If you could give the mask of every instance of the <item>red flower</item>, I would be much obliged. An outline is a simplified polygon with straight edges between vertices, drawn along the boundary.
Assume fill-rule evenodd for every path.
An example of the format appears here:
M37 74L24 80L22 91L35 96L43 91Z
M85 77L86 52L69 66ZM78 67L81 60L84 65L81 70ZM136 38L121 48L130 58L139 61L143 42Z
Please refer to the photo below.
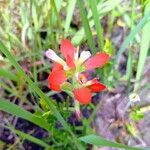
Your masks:
M87 79L87 75L82 73L83 74L79 74L78 76L78 80L81 85L81 87L74 89L73 93L74 93L75 98L82 104L87 104L91 102L92 92L98 92L102 91L106 89L106 86L98 81L99 80L95 78L93 79L88 81Z
M92 94L90 90L88 88L84 87L79 87L81 88L74 89L73 93L74 93L75 98L82 104L88 104L91 100Z
M46 56L55 62L51 72L48 78L49 88L56 91L61 91L61 86L65 81L66 83L67 79L71 77L71 78L76 79L76 74L80 75L81 79L78 78L76 84L73 88L74 88L73 92L75 97L80 103L85 104L89 103L91 100L92 92L98 92L105 89L106 87L96 79L90 80L92 81L87 81L87 78L83 76L80 73L84 71L97 68L103 66L109 59L109 55L105 53L98 53L94 56L91 57L91 55L89 51L82 51L79 57L79 50L74 47L69 40L66 39L61 41L60 50L63 55L64 56L66 61L65 61L58 56L54 51L50 49L46 52ZM68 75L68 71L69 72L73 73L70 75Z

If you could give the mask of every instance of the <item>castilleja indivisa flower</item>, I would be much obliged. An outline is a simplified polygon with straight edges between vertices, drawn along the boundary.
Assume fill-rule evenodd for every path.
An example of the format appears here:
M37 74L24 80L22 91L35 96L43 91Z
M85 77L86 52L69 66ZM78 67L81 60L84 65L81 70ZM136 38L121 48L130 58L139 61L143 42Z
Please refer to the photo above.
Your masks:
M46 56L51 59L54 63L52 70L48 78L48 85L51 90L58 91L58 92L62 91L62 86L66 83L70 83L72 91L74 98L82 104L87 104L91 102L92 94L94 92L99 92L106 89L105 85L99 82L97 78L91 79L93 80L88 80L88 76L85 72L89 70L101 67L109 60L109 55L105 53L100 52L93 56L92 57L90 51L82 51L79 55L79 49L74 47L69 40L65 39L61 41L60 50L64 57L65 57L65 61L57 55L54 51L50 49L46 51Z

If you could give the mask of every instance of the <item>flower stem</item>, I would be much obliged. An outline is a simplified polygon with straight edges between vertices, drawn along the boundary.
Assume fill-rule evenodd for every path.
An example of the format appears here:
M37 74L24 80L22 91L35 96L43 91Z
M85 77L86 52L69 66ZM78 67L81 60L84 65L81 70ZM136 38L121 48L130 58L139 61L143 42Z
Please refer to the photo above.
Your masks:
M74 104L75 110L75 114L78 120L82 119L81 118L80 105L78 101L76 99L75 102L75 106Z

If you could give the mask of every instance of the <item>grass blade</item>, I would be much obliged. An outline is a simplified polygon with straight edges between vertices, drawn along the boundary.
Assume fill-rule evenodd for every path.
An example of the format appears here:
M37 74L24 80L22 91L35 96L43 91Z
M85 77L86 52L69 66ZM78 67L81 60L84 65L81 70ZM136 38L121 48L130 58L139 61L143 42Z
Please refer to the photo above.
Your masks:
M0 68L0 77L8 78L9 79L14 81L18 81L18 77L16 75L9 71L5 69Z
M65 35L67 35L70 25L73 14L74 9L76 4L76 0L70 0L67 8L67 16L66 17L64 31L65 29Z
M146 63L146 59L150 45L150 34L148 34L150 30L150 20L143 28L142 33L142 37L141 41L140 50L138 64L136 78L136 82L134 88L134 90L136 93L139 87L139 82L141 78L143 72L145 61ZM150 2L149 2L146 7L145 12L150 11Z
M112 10L123 1L121 0L109 0L103 3L99 2L97 8L98 8L99 16L100 19L110 11ZM72 41L72 43L75 45L79 45L81 42L85 37L84 29L83 27L73 36ZM94 26L94 21L91 19L89 22L89 26L92 27ZM89 20L92 15L90 12L88 15L88 18Z
M83 6L84 6L84 5L82 0L77 0L77 3L79 7L82 21L84 27L84 31L87 37L88 43L90 47L93 54L97 53L96 52L96 49L93 38L89 23L88 19L87 18L86 12Z
M10 130L25 140L25 139L37 144L43 147L49 149L47 150L51 150L53 149L49 146L51 145L49 145L40 139L37 138L32 136L32 135L27 134L21 131L15 129L15 128L8 126L10 127L7 126L3 126L6 128Z
M133 66L132 62L133 64L133 54L131 46L128 51L128 56L127 65L126 69L127 67L126 71L127 85L127 93L129 93L130 89L130 83L131 85L130 81L132 77ZM135 12L136 0L132 0L131 15L131 31L133 29L135 17ZM132 45L132 43L129 44Z
M118 148L122 148L128 150L147 150L150 148L140 148L132 147L118 143L112 142L101 137L102 136L94 135L90 135L86 136L79 138L80 140L86 143L98 146L105 146L109 147L113 148L111 147Z
M148 21L150 18L150 11L146 13L146 14L137 25L130 33L125 40L121 46L116 57L116 60L119 61L120 57L124 51L125 51L128 46L130 42L132 42L135 36L142 28Z
M22 118L31 122L37 125L42 128L48 130L46 131L50 131L49 125L46 121L45 123L45 120L31 113L16 105L4 99L0 99L0 110L4 111L8 113L10 113L18 117Z
M97 34L98 38L98 42L100 50L102 50L104 45L103 36L103 31L99 18L99 16L97 8L97 4L96 0L89 0L90 5L92 12L94 21Z

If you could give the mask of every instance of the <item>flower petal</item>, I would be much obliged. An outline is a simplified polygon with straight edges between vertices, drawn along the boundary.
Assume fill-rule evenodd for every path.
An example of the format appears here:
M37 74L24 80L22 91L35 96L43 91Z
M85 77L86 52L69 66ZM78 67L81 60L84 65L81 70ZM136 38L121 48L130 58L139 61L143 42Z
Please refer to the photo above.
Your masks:
M66 59L66 62L68 66L72 69L76 68L75 67L74 60L68 55Z
M65 71L63 70L55 70L57 71L52 71L49 76L48 78L49 86L50 87L52 87L57 86L57 87L61 85L61 84L67 80L67 78L65 74Z
M77 100L82 104L87 104L91 102L92 93L91 92L88 88L84 87L80 87L82 88L78 88L73 91L74 95L76 99Z
M68 55L72 60L74 60L74 56L76 51L76 49L69 40L65 39L61 41L61 45L60 48L61 52L64 56L67 60Z
M59 92L61 91L60 85L56 85L50 84L49 85L48 87L52 90Z
M82 51L80 55L79 62L80 64L81 62L81 64L89 58L91 57L91 55L90 51Z
M47 58L51 59L51 60L64 66L66 66L66 62L57 55L53 50L49 49L48 49L45 54Z
M107 88L106 87L104 84L103 84L99 82L97 83L95 83L87 87L90 88L91 91L94 92L99 92Z
M58 70L63 70L63 66L62 65L58 63L54 63L53 65L52 72Z
M109 59L109 55L105 53L99 53L94 56L88 59L85 63L86 68L87 70L97 68L103 66Z
M92 92L99 92L107 88L106 87L104 84L103 84L99 82L97 78L93 78L95 79L90 80L85 83L85 86L89 88Z

